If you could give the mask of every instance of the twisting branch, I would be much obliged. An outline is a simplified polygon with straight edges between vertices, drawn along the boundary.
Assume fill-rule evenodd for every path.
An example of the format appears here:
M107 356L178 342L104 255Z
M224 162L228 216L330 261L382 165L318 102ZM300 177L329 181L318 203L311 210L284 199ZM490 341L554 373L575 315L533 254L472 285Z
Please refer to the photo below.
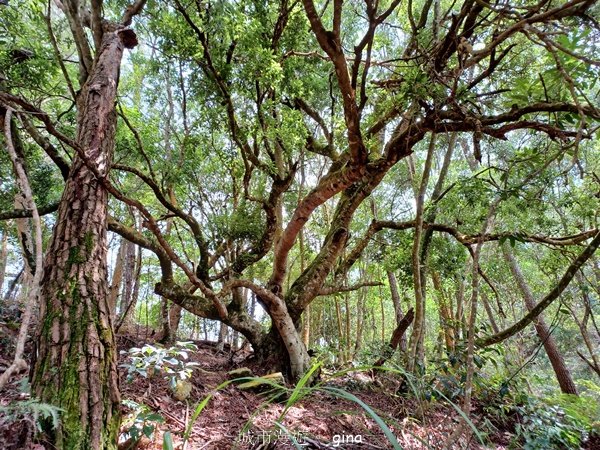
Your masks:
M367 281L355 284L346 286L325 286L318 292L317 296L325 296L345 292L350 292L358 290L365 287L374 287L384 285L380 282Z
M111 168L118 170L129 172L135 175L151 188L158 201L168 210L184 221L190 228L195 239L201 255L202 264L205 265L208 260L208 247L203 235L201 227L197 221L192 215L187 213L166 198L159 186L155 182L154 180L135 168L119 164L114 164Z
M484 347L504 341L518 332L522 330L535 320L551 303L559 297L569 284L575 275L593 254L600 245L600 232L597 232L594 238L590 243L574 261L569 266L557 284L545 297L520 320L512 326L495 335L477 339L475 343L479 347Z
M227 317L227 311L225 307L215 295L213 291L201 280L197 278L196 274L184 263L178 257L162 235L156 221L147 209L139 201L129 198L113 186L109 179L103 176L95 165L90 162L86 155L84 150L79 146L77 142L61 133L57 130L47 114L27 102L16 96L4 92L0 92L0 99L6 99L23 107L29 113L35 114L44 124L48 132L73 148L79 155L83 162L110 194L119 200L129 205L138 209L142 214L146 221L146 225L155 236L161 246L169 256L174 263L183 270L193 284L199 288L205 296L214 302L222 317Z
M20 97L0 90L0 99L3 103L8 104L15 108L18 107L22 108L23 112L27 113L41 121L48 132L66 145L74 149L78 147L76 141L59 131L55 126L48 114Z
M430 223L424 222L422 228L445 233L450 235L463 245L468 246L476 244L480 239L485 242L510 240L543 244L557 247L577 245L593 237L598 233L598 229L587 230L574 235L553 237L537 234L531 234L523 232L511 232L489 233L482 235L479 233L468 235L461 232L455 228L444 224ZM355 245L348 255L338 266L336 270L336 278L347 272L361 256L364 251L375 234L385 229L397 230L398 231L411 229L415 227L415 220L402 222L386 221L373 221L363 236Z
M286 266L289 253L299 233L315 209L337 194L351 185L361 177L362 172L361 168L352 167L344 166L336 170L329 172L319 183L299 204L284 231L275 250L274 257L273 272L269 284L279 291L286 272Z
M197 37L202 47L202 59L196 57L195 61L204 72L216 85L220 95L225 103L228 121L232 139L241 152L243 157L262 170L267 174L271 174L269 167L259 159L258 155L254 153L249 143L244 137L238 122L233 101L226 81L219 70L215 66L209 47L207 36L194 22L181 2L177 0L175 3L177 9Z
M349 73L344 53L342 48L339 30L339 23L341 20L341 16L338 17L336 12L339 8L341 15L341 2L335 2L334 9L334 28L333 32L326 30L323 25L312 0L303 0L305 10L312 29L321 47L330 57L334 66L339 87L341 92L344 112L344 117L348 134L347 138L351 157L355 163L365 163L368 157L367 151L362 138L360 128L360 117L355 98L355 93Z

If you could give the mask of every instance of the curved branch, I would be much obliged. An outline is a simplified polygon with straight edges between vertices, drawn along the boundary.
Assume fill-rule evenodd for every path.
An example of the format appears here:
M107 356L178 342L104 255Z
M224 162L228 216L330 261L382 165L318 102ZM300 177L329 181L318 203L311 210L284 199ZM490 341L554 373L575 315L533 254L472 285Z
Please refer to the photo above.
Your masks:
M445 233L450 235L463 245L468 246L476 244L481 238L483 242L510 240L543 244L559 247L579 244L593 237L598 233L598 229L587 230L573 235L553 237L537 234L530 234L523 232L513 232L487 233L482 236L480 233L469 235L463 233L455 228L448 225L423 222L423 228ZM375 234L385 229L388 229L400 231L415 228L415 220L402 222L386 221L373 221L363 236L357 243L346 258L341 262L336 270L336 278L347 272L361 256L364 251Z
M382 282L367 281L347 286L325 286L318 292L317 296L325 296L345 292L350 292L358 290L365 287L370 287L383 286Z
M533 308L520 320L512 326L497 334L476 340L477 347L484 347L501 342L512 336L526 327L531 323L555 300L559 297L569 284L578 271L594 253L600 245L600 232L598 232L590 243L576 259L569 266L562 277L554 288Z
M299 204L284 231L275 250L273 267L273 271L269 285L280 289L283 280L286 272L286 267L288 255L300 231L308 220L310 216L316 208L337 194L350 186L362 176L363 167L349 167L346 165L334 171L335 163L327 174L318 184Z
M118 164L114 164L111 168L118 170L130 172L135 175L151 188L157 199L165 208L186 222L190 228L197 244L201 255L201 266L205 269L201 272L207 272L208 256L208 247L203 235L200 225L194 217L172 203L164 196L159 186L155 183L153 179L149 177L139 170L128 166Z

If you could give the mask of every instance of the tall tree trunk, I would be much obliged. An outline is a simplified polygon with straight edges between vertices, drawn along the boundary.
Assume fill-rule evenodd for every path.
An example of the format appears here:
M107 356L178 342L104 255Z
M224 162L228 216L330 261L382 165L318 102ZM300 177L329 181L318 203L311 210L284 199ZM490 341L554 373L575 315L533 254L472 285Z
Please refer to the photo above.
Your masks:
M119 294L121 293L121 288L123 277L123 273L125 261L125 257L126 243L125 239L122 239L117 254L109 291L109 306L112 317L116 317L116 312Z
M302 318L302 340L307 349L310 347L311 325L311 309L309 304L303 313Z
M361 289L361 290L357 299L357 313L356 338L354 348L354 358L360 349L362 344L364 324L365 318L365 302L366 298L365 289Z
M420 185L416 199L416 206L414 238L411 260L412 264L415 299L415 316L410 344L410 352L408 360L408 369L411 373L417 366L422 366L424 362L425 318L425 305L426 307L425 290L426 280L422 278L421 243L421 239L423 231L424 209L425 196L431 170L436 138L432 133Z
M120 399L117 368L117 353L108 300L107 257L107 219L108 193L106 187L96 176L107 177L112 160L116 123L115 100L124 45L132 46L132 31L107 29L103 35L95 62L78 98L78 122L77 143L86 158L76 153L66 184L58 211L58 216L46 257L41 292L41 320L38 332L38 353L32 381L32 390L35 396L62 409L61 420L57 429L53 429L50 423L43 424L47 439L52 448L75 450L115 449L120 419L119 407Z
M118 333L120 329L125 322L129 314L130 317L130 310L132 306L132 302L134 286L134 278L139 275L139 271L136 265L137 260L136 255L137 247L132 243L128 241L125 241L125 249L123 275L123 285L121 297L119 303L119 318L115 327L115 332Z
M395 313L396 323L396 327L400 324L404 316L402 310L397 280L395 275L392 271L388 270L387 272L387 276L390 288L391 297L393 302ZM405 333L402 333L398 344L402 352L406 352L406 340Z
M136 246L132 243L128 241L125 241L125 252L123 274L123 283L122 294L119 303L119 313L123 316L131 300L133 289L134 278L136 267Z
M24 269L21 281L21 293L19 296L20 299L27 299L27 294L22 292L32 286L32 279L35 269L33 240L30 219L26 218L21 218L15 220L18 239L19 241L24 262ZM15 196L14 203L15 209L28 209L26 201L21 193L17 193ZM23 304L18 299L17 304L19 305Z
M484 292L481 292L481 297L482 303L486 311L491 328L494 334L498 333L500 331L495 319L494 315L494 311L493 311L489 302L487 296Z
M217 351L223 351L224 349L225 344L227 335L227 325L221 321L220 325L218 338L217 345Z
M561 390L564 393L577 395L577 390L569 371L565 364L564 359L557 346L544 319L541 313L534 322L534 326L539 338L543 344L544 348L551 363ZM536 302L531 291L511 250L506 245L502 245L502 249L505 259L508 264L513 275L522 294L527 310L530 311L536 306Z
M479 289L479 264L483 243L483 239L480 237L477 242L474 249L471 249L472 264L471 267L471 290L470 307L467 332L466 353L466 374L464 384L464 393L461 408L464 414L464 421L461 421L454 431L445 443L444 449L448 449L453 448L453 443L458 439L462 437L463 441L471 439L469 436L463 436L463 432L468 429L467 423L469 419L472 403L473 382L475 374L476 367L474 363L475 351L475 340L478 305ZM500 198L498 198L490 205L487 216L481 230L480 236L486 235L492 221L495 216L497 207L500 202Z
M171 333L171 338L176 340L182 314L182 307L176 304L172 304L169 310L169 321Z
M389 347L386 351L373 365L375 367L381 367L393 354L397 348L401 340L407 329L413 321L414 317L414 311L411 307L398 323L394 331L390 340Z
M0 243L0 298L2 298L2 295L7 264L7 251L8 235L7 226L2 231L2 239Z
M342 315L341 310L340 299L336 296L334 299L335 307L337 328L338 334L338 359L341 365L346 362L345 358L344 349L345 348L344 343L344 337L345 335L342 323Z
M143 249L136 246L130 243L130 250L133 254L134 263L132 270L133 274L132 278L133 284L131 288L131 295L128 294L128 277L125 278L125 287L123 297L124 302L126 302L126 305L122 312L121 318L116 328L117 333L123 325L127 329L135 323L135 310L139 296L140 282L140 278L142 266L142 261Z
M452 309L445 294L438 272L432 270L431 275L434 288L439 294L439 306L438 306L440 318L440 323L447 353L450 354L454 354L455 350L455 336L454 319L452 315Z
M465 338L466 334L465 315L465 289L466 277L469 270L469 265L467 262L465 269L465 276L458 275L456 294L456 311L455 315L456 333L457 339L461 341Z
M351 347L351 314L350 307L349 294L350 293L346 292L344 300L345 300L345 357L347 362L351 360L352 356Z
M161 305L161 328L158 341L166 345L172 341L172 335L169 318L169 313L171 305L168 299L163 297Z

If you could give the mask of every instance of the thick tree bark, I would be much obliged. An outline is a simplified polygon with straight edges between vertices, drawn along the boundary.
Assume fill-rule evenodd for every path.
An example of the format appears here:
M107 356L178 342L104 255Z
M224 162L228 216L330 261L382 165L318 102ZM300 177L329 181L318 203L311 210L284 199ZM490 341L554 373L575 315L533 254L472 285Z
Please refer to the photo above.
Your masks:
M541 313L534 321L534 326L539 338L543 345L554 371L562 393L577 395L577 390L570 373L551 333L548 326L545 321ZM504 244L502 248L505 260L508 264L511 271L523 296L524 302L528 311L531 311L535 306L535 300L531 291L511 250Z
M125 42L130 47L133 32L125 30L105 30L95 63L81 91L78 101L78 126L77 143L80 149L74 159L60 204L56 224L47 253L41 291L41 320L38 332L38 353L32 381L32 391L35 396L62 409L60 425L55 430L49 423L44 425L48 446L60 449L115 449L120 418L119 409L120 400L116 359L116 347L108 301L107 258L107 215L108 193L102 181L96 177L108 175L113 153L116 122L115 103L119 72Z

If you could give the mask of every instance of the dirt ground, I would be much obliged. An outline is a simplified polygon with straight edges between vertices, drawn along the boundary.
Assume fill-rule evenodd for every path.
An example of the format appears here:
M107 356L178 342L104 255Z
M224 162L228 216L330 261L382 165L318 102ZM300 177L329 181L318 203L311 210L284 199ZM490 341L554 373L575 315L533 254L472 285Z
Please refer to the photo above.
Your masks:
M311 449L331 448L354 449L382 449L393 448L381 429L363 407L354 401L337 397L328 392L317 390L287 409L282 423L287 433L274 425L286 406L286 398L269 401L269 393L242 391L232 384L220 390L214 389L227 380L227 372L238 367L249 367L257 376L266 374L267 370L241 355L233 355L228 352L217 353L213 344L197 342L199 349L190 358L200 364L194 375L192 392L187 402L178 402L171 394L166 380L138 378L131 383L121 383L122 397L135 399L139 403L144 403L167 419L159 433L169 430L174 437L175 448L181 448L181 436L186 428L197 404L212 393L212 398L193 424L186 450L267 449L295 449L290 435L297 440L298 448ZM399 443L406 449L440 448L458 424L458 414L438 405L425 405L426 411L420 411L418 404L394 393L400 387L400 381L390 376L381 375L374 379L368 374L356 372L329 379L327 372L323 371L321 381L325 387L343 390L368 405L374 413L387 420L390 429L397 437ZM151 449L162 449L162 439L158 434L153 442L146 442L142 448ZM468 448L480 448L472 441Z

